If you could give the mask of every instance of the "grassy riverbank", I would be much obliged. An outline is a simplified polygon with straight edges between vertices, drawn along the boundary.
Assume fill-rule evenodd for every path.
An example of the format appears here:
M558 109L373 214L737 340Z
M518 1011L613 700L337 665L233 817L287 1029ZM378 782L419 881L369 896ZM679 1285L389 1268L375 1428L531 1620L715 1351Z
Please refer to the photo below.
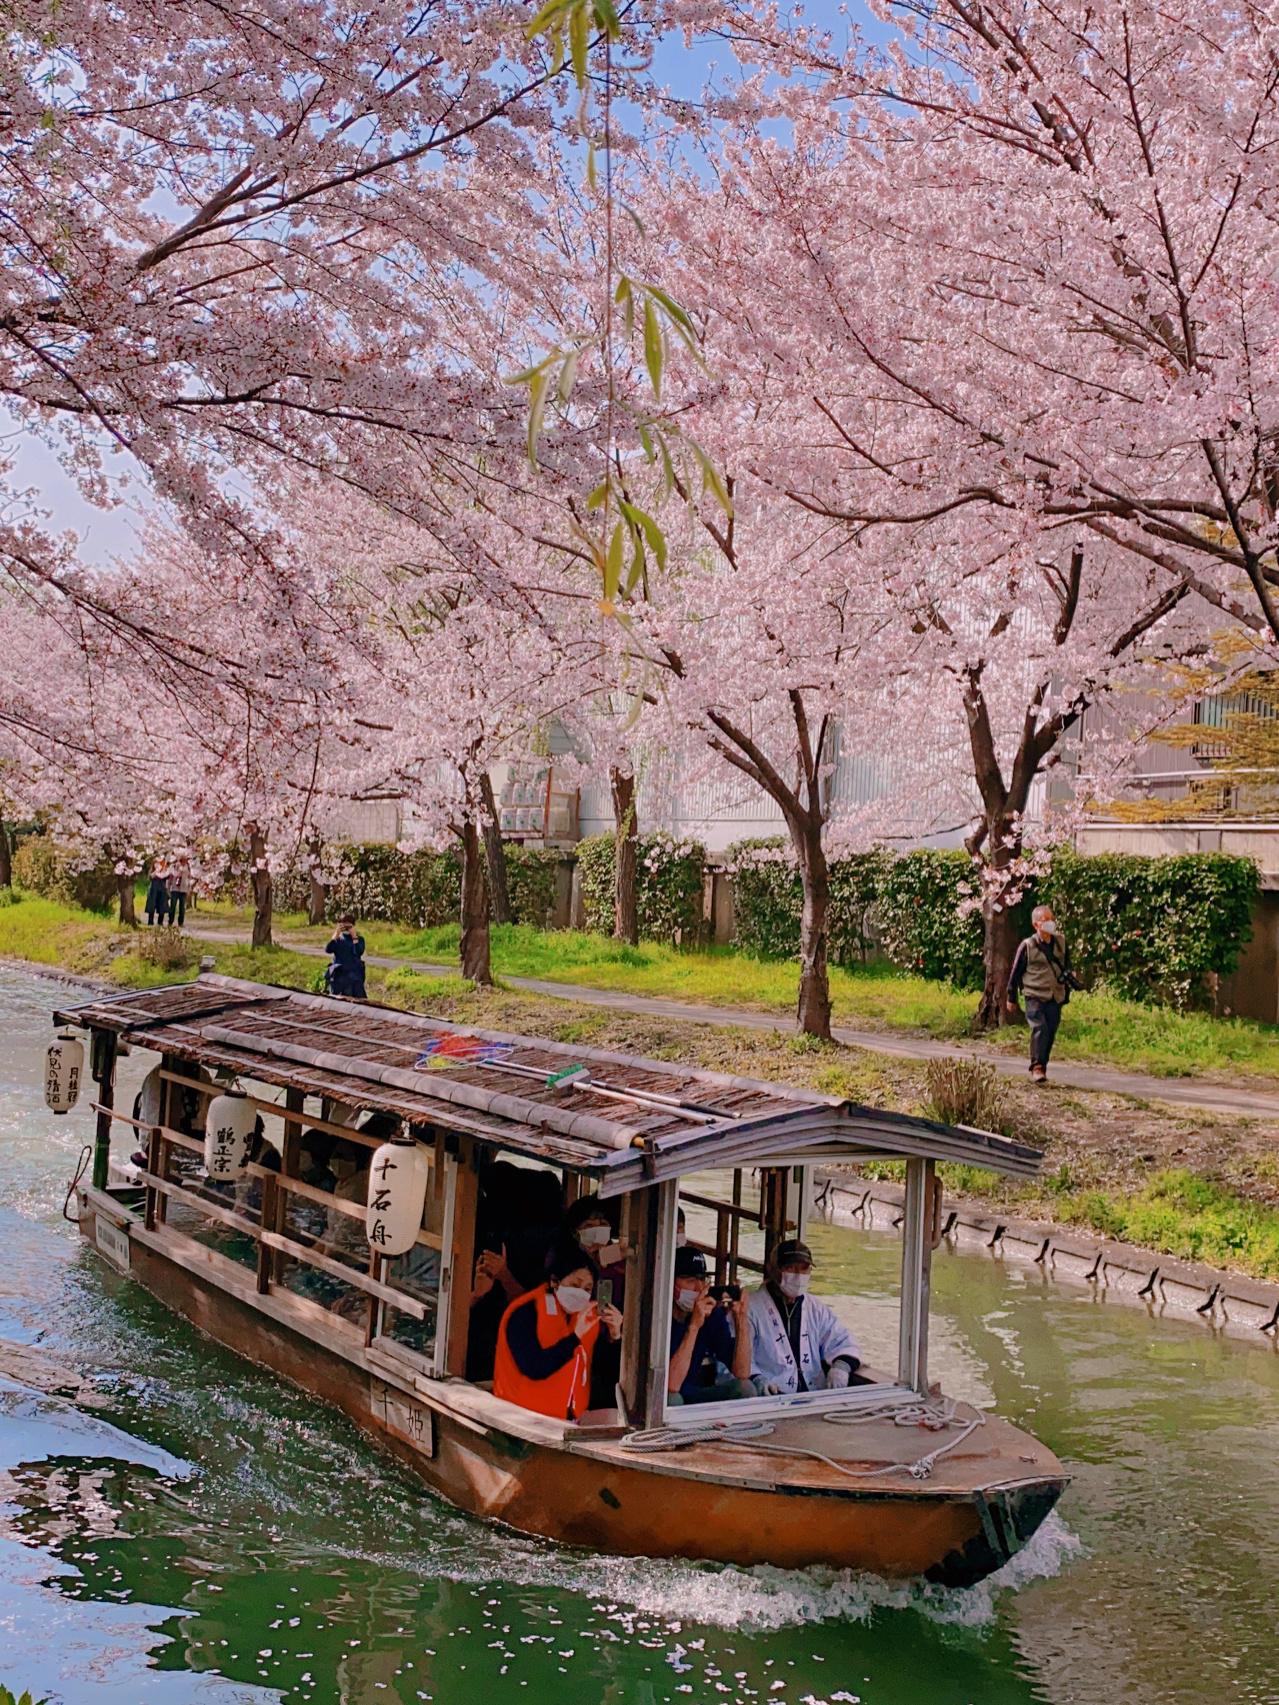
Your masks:
M544 932L521 924L492 929L492 962L496 977L523 977L710 1006L730 1006L790 1015L796 1005L798 969L794 962L758 959L726 949L692 953L649 941L633 947L602 936L570 931ZM1056 1046L1057 1057L1155 1076L1200 1076L1235 1082L1242 1074L1265 1086L1279 1086L1279 1026L1147 1006L1101 991L1077 997L1065 1010ZM969 1039L977 996L947 985L878 965L861 968L831 968L833 1022L850 1029L920 1035L953 1042ZM369 953L451 966L458 961L458 931L455 924L418 931L372 922L361 925ZM306 927L300 916L277 920L278 931L291 941L322 946L331 932ZM225 906L202 909L200 919L248 931L249 913ZM983 1039L983 1046L1014 1053L1025 1050L1026 1033L1019 1029Z
M1279 1130L1258 1122L1157 1108L1126 1097L1057 1089L1045 1094L1017 1081L1004 1086L1000 1123L1007 1132L1045 1148L1044 1175L1031 1184L1013 1183L969 1167L944 1168L948 1190L1027 1216L1079 1226L1175 1255L1279 1279ZM926 1097L923 1065L864 1049L820 1044L804 1038L615 1012L561 998L502 989L478 991L458 979L373 967L369 981L372 997L476 1026L538 1034L796 1084L901 1111L920 1111ZM145 933L122 932L108 921L52 902L25 898L0 908L0 955L101 978L132 988L170 983L194 975L197 954L208 951L221 972L301 988L316 987L323 967L315 959L283 948L254 951L241 946L191 942L186 966L159 966L141 955L150 946Z

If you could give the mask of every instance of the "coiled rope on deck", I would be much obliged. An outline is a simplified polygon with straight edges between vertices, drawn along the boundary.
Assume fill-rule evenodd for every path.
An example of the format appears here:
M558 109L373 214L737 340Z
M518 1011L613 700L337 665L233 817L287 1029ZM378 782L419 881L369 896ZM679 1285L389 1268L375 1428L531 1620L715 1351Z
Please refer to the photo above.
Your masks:
M623 1449L641 1453L671 1451L697 1444L745 1445L757 1452L816 1460L845 1477L858 1478L905 1472L918 1481L930 1477L938 1460L963 1442L986 1421L983 1413L975 1412L956 1435L912 1462L853 1466L809 1447L762 1443L776 1431L774 1423L765 1420L713 1421L647 1429L628 1434L621 1441ZM900 1427L917 1427L940 1433L956 1421L957 1405L954 1399L932 1397L910 1401L889 1401L866 1408L829 1411L821 1417L825 1422L846 1426L889 1421Z

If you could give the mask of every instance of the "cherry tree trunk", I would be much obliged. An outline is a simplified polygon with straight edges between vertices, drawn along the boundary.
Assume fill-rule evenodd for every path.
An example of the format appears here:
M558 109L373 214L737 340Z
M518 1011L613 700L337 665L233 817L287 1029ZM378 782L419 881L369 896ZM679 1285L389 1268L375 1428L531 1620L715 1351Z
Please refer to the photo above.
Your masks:
M491 922L499 924L510 924L514 919L510 896L509 877L505 849L501 835L500 816L490 776L486 771L481 778L480 784L483 813L483 843L489 895L489 910Z
M983 992L974 1020L975 1030L994 1029L1006 1024L1023 1022L1022 1014L1008 1014L1005 1003L1008 981L1018 942L1018 920L1015 900L1009 900L1007 869L1021 855L1022 845L1016 826L1017 818L1002 814L987 817L986 847L993 850L987 861L984 884L983 919Z
M137 928L135 881L133 874L122 874L117 876L118 914L121 927Z
M998 912L987 906L984 921L984 982L982 996L974 1021L975 1029L992 1029L1006 1024L1025 1022L1020 1014L1010 1014L1005 1007L1006 991L1019 938L1016 911L1005 904Z
M250 827L250 874L254 911L250 946L254 948L273 946L273 883L267 859L267 844L265 834L255 826Z
M462 827L461 928L460 950L461 972L463 977L479 985L492 985L490 954L490 919L481 834L474 820L467 817Z
M0 889L12 887L12 870L11 847L7 825L0 818Z
M326 887L317 872L320 866L322 851L321 841L318 836L307 842L309 868L308 924L313 925L322 924L325 920L328 896Z
M634 773L626 773L615 767L610 770L610 783L615 822L614 937L637 946L639 939L638 906L638 831Z
M828 961L830 898L829 871L823 846L821 823L806 817L790 824L792 839L797 858L803 893L800 948L800 978L796 1021L801 1032L823 1039L831 1039L831 1006L829 988Z

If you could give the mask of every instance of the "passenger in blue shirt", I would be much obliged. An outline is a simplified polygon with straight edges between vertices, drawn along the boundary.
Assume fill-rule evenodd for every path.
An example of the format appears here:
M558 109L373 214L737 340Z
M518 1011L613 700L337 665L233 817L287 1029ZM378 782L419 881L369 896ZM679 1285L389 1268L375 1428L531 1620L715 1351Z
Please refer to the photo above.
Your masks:
M675 1250L675 1273L667 1400L669 1405L723 1401L758 1395L751 1378L751 1338L745 1297L721 1301L709 1295L707 1265L703 1253L688 1246Z

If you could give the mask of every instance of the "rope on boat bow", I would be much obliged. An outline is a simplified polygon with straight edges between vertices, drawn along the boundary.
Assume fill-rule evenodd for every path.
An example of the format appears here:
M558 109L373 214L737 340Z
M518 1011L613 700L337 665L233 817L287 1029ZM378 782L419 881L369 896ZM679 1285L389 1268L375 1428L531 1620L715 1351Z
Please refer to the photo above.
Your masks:
M86 1143L81 1151L74 1176L69 1185L64 1200L62 1211L64 1219L73 1224L79 1224L79 1216L73 1216L68 1213L70 1202L87 1168L88 1162L92 1152L92 1146Z
M697 1444L743 1445L758 1452L795 1457L800 1456L821 1462L838 1473L853 1478L905 1472L918 1481L929 1478L937 1461L964 1441L985 1422L985 1416L976 1410L972 1419L963 1424L960 1431L933 1450L908 1463L897 1462L855 1467L808 1447L762 1443L776 1431L773 1423L761 1420L710 1421L682 1426L665 1426L628 1433L621 1441L623 1449L642 1453L674 1450ZM957 1405L954 1399L932 1397L908 1403L885 1402L872 1408L828 1412L821 1418L829 1423L846 1426L888 1421L899 1426L914 1426L936 1432L948 1430L956 1421Z

